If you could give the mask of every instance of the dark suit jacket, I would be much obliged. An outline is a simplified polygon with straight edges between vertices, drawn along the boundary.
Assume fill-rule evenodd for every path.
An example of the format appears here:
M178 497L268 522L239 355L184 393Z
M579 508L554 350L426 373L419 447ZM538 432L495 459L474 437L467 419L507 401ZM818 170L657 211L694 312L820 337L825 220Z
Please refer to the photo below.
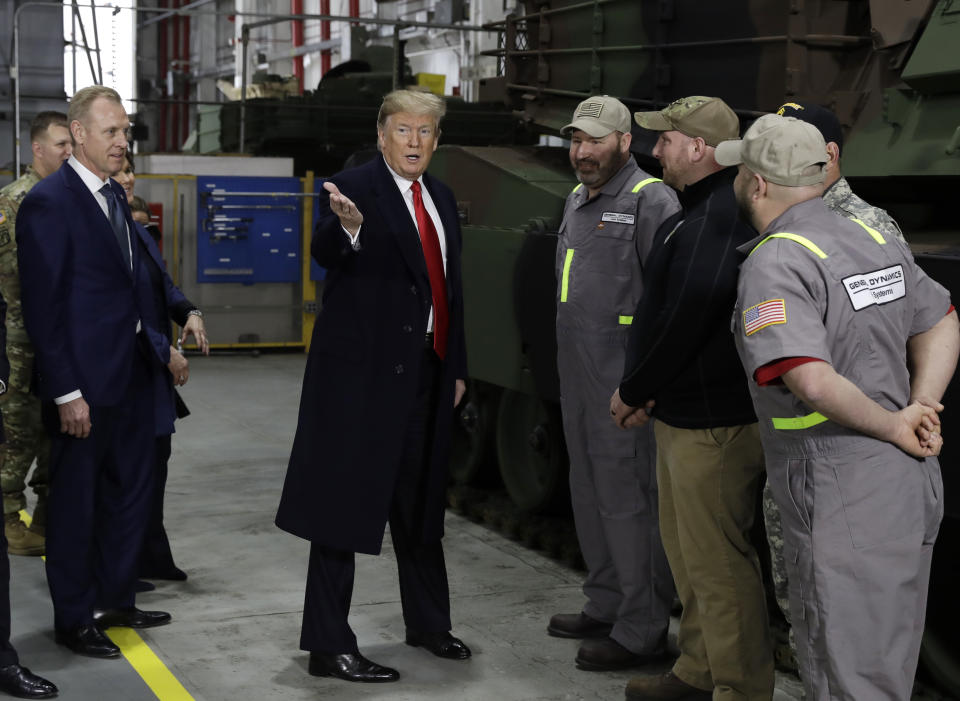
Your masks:
M139 297L144 301L141 305L143 328L155 352L165 363L169 363L172 338L171 319L182 327L186 322L189 311L196 308L174 284L167 271L160 252L153 239L143 226L137 223L135 244L141 247L140 264L142 268L138 277ZM174 421L177 416L176 405L176 393L170 373L165 365L155 367L152 375L154 391L155 435L168 436L174 432Z
M360 235L361 250L354 252L326 197L321 197L320 213L312 241L312 256L329 271L320 312L314 328L303 385L298 425L276 522L280 528L327 547L375 554L380 552L408 417L415 399L431 297L428 275L416 226L382 157L331 178L343 194L352 199L364 217ZM450 316L448 351L441 368L434 423L418 527L424 542L442 537L455 378L467 378L460 265L461 235L454 196L448 187L428 174L423 177L443 223L447 247L447 279Z
M35 351L38 374L38 393L42 399L54 399L79 388L88 404L106 406L119 403L129 383L136 345L136 324L141 315L134 272L139 269L141 250L136 244L136 230L122 189L115 181L109 181L125 215L133 249L133 272L127 265L108 220L95 199L73 168L66 161L60 169L37 184L22 201L17 218L17 240L24 322Z

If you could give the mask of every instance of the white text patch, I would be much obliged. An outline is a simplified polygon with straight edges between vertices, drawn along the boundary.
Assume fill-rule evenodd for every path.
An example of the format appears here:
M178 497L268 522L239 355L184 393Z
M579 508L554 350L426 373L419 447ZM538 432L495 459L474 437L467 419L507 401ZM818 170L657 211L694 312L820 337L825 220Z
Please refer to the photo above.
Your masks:
M860 310L874 304L880 305L905 297L905 284L902 264L871 272L854 275L844 278L842 282L855 310Z
M602 221L607 222L612 222L633 225L635 222L635 217L633 214L610 212L602 212Z

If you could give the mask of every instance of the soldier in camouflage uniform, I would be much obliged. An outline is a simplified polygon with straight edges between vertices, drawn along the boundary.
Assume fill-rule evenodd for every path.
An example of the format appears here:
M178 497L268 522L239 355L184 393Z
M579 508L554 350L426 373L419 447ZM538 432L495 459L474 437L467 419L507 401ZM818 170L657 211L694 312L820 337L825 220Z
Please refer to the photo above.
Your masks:
M66 115L59 112L40 112L31 124L33 163L21 177L0 190L0 292L8 302L6 351L11 365L9 391L0 397L0 404L6 429L7 442L0 447L0 483L3 493L4 528L9 553L20 555L43 555L45 548L44 538L49 442L41 422L40 400L30 392L33 369L33 350L25 331L22 318L15 232L16 215L21 201L40 180L56 170L71 153L71 140ZM27 474L35 458L38 463L30 483L38 497L33 519L29 528L21 521L19 513L27 504L24 493Z
M825 167L825 174L823 199L828 208L837 214L862 223L886 236L905 240L902 231L894 219L883 209L871 205L855 194L841 172L839 162L843 144L843 133L838 119L832 111L812 103L791 103L784 104L777 109L777 115L792 117L810 123L820 131L825 140L829 159ZM780 515L768 484L763 491L763 512L771 554L774 591L778 606L790 624L787 577L783 551L784 545ZM796 668L796 646L792 629L788 637L793 660L781 660L785 666Z

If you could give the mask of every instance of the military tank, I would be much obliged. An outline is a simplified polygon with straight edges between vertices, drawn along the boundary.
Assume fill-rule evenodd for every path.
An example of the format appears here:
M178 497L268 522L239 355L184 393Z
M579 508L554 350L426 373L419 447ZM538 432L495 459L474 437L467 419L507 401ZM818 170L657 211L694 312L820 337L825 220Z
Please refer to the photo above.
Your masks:
M532 133L557 136L578 102L591 94L614 94L633 109L657 109L686 95L718 95L739 113L742 125L788 101L809 101L831 107L847 131L841 168L858 194L897 217L921 265L960 299L960 226L951 214L960 179L960 4L955 0L729 0L720 4L689 0L523 0L519 11L497 24L499 76L480 86L483 98L502 101ZM554 256L563 201L576 182L563 147L543 145L519 147L441 146L430 170L450 184L458 197L464 236L463 270L470 377L468 399L461 407L452 472L461 485L492 480L498 471L510 498L523 513L550 513L566 503L567 466L557 399ZM960 539L960 481L954 468L959 460L960 390L953 386L944 399L946 513L935 554L922 663L943 689L960 698L960 623L955 595L960 578L954 563ZM650 156L654 135L635 127L632 150L643 168L655 173L660 169Z

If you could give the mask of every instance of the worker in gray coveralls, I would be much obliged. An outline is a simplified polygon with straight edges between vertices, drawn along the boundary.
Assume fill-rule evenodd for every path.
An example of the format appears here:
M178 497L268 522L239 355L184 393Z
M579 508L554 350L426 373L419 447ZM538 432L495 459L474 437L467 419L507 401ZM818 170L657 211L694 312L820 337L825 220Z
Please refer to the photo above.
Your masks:
M717 162L741 167L734 187L740 208L762 234L739 249L747 256L741 270L733 330L759 419L769 481L783 520L791 611L807 699L905 700L910 699L923 627L932 549L943 513L943 489L937 456L942 445L939 423L940 400L953 373L960 344L957 316L944 289L925 275L901 240L832 213L820 197L826 153L823 137L814 126L789 117L769 115L759 118L742 139L719 144Z
M659 535L655 470L655 446L651 426L622 431L608 419L609 397L622 376L630 322L643 288L643 264L660 223L680 209L674 191L639 168L631 154L631 112L614 97L597 96L579 103L571 122L560 131L571 139L570 160L580 182L567 198L557 248L558 309L557 316L558 361L564 429L570 460L570 488L577 533L588 572L583 588L587 601L581 613L553 615L547 631L556 637L585 638L575 661L582 670L610 670L641 665L663 655L674 587Z

